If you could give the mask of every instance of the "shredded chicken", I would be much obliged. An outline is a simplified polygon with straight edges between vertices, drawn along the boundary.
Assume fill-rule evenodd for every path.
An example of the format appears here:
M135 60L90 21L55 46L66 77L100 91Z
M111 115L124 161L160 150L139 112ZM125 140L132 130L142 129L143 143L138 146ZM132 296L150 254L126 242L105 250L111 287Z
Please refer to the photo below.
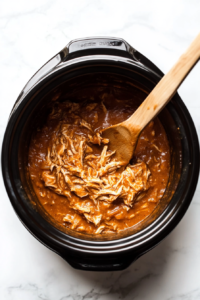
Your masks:
M76 229L79 225L81 217L86 219L88 223L93 223L96 227L96 233L100 233L108 231L117 232L117 225L111 221L105 222L99 209L100 205L104 203L108 205L118 199L122 201L122 213L130 209L135 201L143 196L148 187L148 180L150 172L146 164L140 161L134 165L129 164L125 169L120 162L115 159L115 151L109 151L109 140L102 138L99 132L94 133L92 126L82 119L77 119L76 126L83 126L89 130L89 134L86 136L75 134L70 124L60 124L57 134L52 135L51 143L46 156L46 166L42 174L42 178L46 186L55 192L68 198L71 208L74 212L74 216L66 215L62 220L67 223L71 229ZM100 154L93 154L92 144L98 145L102 150ZM96 107L96 102L86 108L90 111ZM78 106L76 103L71 107L71 112L75 112ZM109 212L111 217L117 215L117 210ZM79 229L84 231L84 228ZM105 106L101 103L104 108Z
M86 128L93 132L91 125L86 122L85 120L81 120L80 125L81 123L81 126Z

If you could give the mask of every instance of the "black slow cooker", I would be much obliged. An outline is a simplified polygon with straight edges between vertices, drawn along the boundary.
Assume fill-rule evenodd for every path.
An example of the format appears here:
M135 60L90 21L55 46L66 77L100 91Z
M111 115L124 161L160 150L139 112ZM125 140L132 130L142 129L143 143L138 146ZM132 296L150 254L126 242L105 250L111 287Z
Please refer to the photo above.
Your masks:
M165 129L171 146L171 168L169 181L165 193L153 213L142 222L132 228L116 234L91 236L83 233L79 233L68 229L64 230L59 224L55 224L48 214L44 211L37 199L31 184L27 168L28 162L28 149L32 132L43 120L43 114L55 98L51 95L58 95L56 102L65 99L76 101L76 93L91 88L91 95L96 89L112 86L119 94L125 90L132 94L137 94L141 103L162 77L163 73L151 62L122 39L114 38L95 37L71 41L68 45L45 64L29 81L20 94L11 112L4 137L2 149L2 169L4 181L10 200L16 213L24 225L39 241L62 257L74 268L85 270L104 271L121 270L127 267L142 255L154 247L174 229L185 213L192 199L197 183L199 172L199 147L197 134L191 116L177 93L170 102L158 116Z

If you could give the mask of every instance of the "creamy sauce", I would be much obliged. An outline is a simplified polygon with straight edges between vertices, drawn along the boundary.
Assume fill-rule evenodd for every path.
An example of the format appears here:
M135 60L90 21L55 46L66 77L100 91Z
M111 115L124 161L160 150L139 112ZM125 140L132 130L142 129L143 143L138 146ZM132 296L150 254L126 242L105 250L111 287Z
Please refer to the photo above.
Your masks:
M135 109L126 101L107 97L100 102L96 98L84 103L73 103L68 101L61 103L56 103L47 119L45 126L35 131L32 137L29 150L29 170L33 187L38 198L45 210L58 222L63 226L78 231L92 234L118 232L133 226L150 215L164 194L169 177L170 165L170 150L166 134L158 118L153 121L145 128L141 134L132 160L126 169L122 168L115 158L115 154L109 150L109 141L101 139L99 131L104 128L122 122L132 115Z

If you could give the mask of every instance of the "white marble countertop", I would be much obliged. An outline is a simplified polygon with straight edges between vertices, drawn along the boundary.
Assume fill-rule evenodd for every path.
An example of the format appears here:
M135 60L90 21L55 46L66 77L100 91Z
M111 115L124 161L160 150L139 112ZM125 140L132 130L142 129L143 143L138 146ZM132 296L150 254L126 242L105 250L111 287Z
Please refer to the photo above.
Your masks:
M200 0L174 0L162 1L148 0L100 1L85 0L79 1L59 0L55 1L49 0L20 1L10 0L6 1L0 0L0 136L1 142L12 106L21 90L30 77L50 58L71 40L76 38L88 36L114 36L123 38L152 61L164 72L168 71L200 30ZM200 186L199 184L192 202L185 216L173 232L158 246L137 261L124 271L103 273L85 272L72 269L65 261L38 242L23 226L12 209L1 178L0 179L0 236L1 240L0 251L0 300L71 300L104 299L169 300L200 300ZM190 111L200 138L200 63L198 63L178 91Z

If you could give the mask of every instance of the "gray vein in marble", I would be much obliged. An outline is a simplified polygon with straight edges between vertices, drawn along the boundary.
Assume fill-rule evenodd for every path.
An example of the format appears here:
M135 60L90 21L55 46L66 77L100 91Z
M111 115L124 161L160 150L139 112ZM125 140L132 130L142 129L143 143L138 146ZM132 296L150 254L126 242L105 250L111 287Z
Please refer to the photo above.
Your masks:
M197 289L190 291L184 294L176 295L168 298L165 300L192 300L190 299L195 300L199 300L200 298L200 289Z
M93 288L88 292L82 295L78 293L71 294L73 293L71 293L65 296L60 298L59 300L66 300L71 298L74 300L86 300L90 299L94 300L98 300L103 297L101 296L109 295L109 299L117 299L115 298L117 295L118 299L124 299L133 291L135 287L139 288L140 284L143 284L144 281L153 276L155 276L151 273L147 274L136 281L125 286L120 286L119 282L120 278L125 274L123 272L116 281L111 285L109 290L105 292L103 291L104 287L103 287L98 291ZM132 299L136 298L132 296L131 299ZM114 298L111 297L114 296Z
M17 294L16 292L27 292L32 294L40 299L45 300L50 300L44 295L43 294L42 289L37 286L36 284L29 283L25 285L11 286L7 288L8 293L12 298L16 296Z

